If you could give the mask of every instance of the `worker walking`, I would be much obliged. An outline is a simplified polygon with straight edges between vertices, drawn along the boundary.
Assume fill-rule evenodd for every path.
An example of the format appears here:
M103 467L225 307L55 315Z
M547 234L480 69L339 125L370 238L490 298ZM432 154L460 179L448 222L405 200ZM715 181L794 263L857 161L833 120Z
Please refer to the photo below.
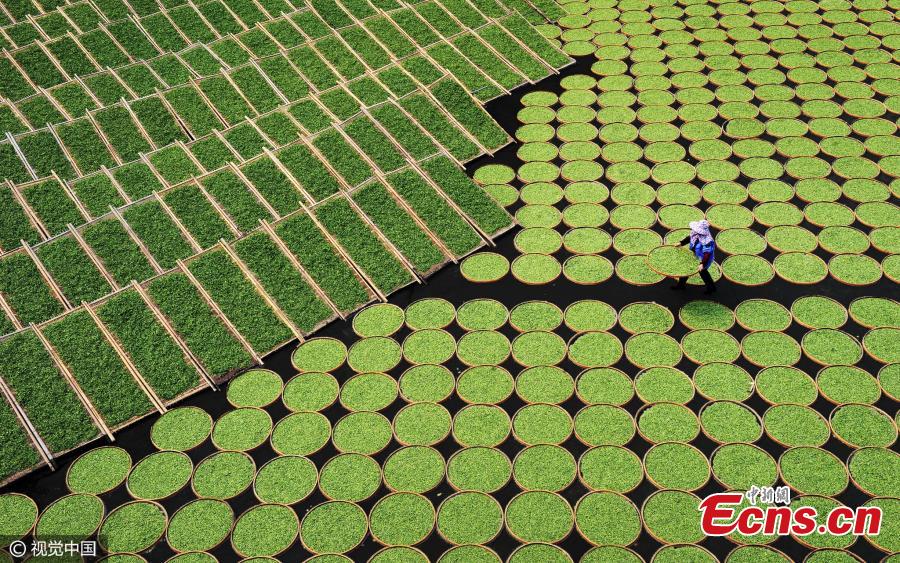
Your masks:
M715 261L715 241L711 233L708 221L704 220L689 222L690 234L678 243L680 245L689 244L689 247L701 262L701 268L699 275L704 282L706 287L705 294L710 294L716 291L716 287L709 272L709 266ZM670 288L674 290L684 290L688 277L681 277L676 284Z

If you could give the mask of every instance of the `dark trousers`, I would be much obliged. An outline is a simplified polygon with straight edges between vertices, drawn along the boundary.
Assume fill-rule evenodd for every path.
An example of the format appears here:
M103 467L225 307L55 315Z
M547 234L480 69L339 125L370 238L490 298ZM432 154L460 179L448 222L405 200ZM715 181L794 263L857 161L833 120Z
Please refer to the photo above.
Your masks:
M699 274L705 285L708 292L711 292L717 290L707 267L700 270ZM675 287L682 288L686 285L688 278L686 277L680 277Z

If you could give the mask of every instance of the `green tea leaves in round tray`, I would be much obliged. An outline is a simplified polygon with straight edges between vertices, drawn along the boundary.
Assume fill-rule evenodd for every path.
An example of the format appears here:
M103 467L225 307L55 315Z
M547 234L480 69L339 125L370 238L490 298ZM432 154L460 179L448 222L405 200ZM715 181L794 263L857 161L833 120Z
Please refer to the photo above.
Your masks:
M487 165L481 167L476 170L473 176L474 180L481 184L506 184L512 181L515 175L513 170L509 167L504 165Z
M646 302L634 302L622 308L619 313L619 324L628 332L632 334L643 332L653 332L664 333L669 331L674 326L674 317L668 308L656 303Z
M624 445L631 441L635 433L635 421L628 412L620 407L607 404L597 404L585 407L576 414L574 421L574 430L577 437L580 441L589 446L613 445L618 446Z
M360 337L389 336L401 328L404 321L404 310L395 305L386 303L379 303L367 307L356 314L353 319L352 326L355 333Z
M499 280L507 274L510 266L508 260L503 256L499 254L490 252L481 252L472 255L463 260L460 267L460 271L465 278L470 281L480 283L491 282Z
M542 254L524 254L515 259L511 266L511 272L515 278L524 283L532 285L539 285L549 283L557 278L560 274L562 270L561 264L554 257Z
M434 525L435 515L435 510L430 502L425 497L412 493L394 493L385 496L378 501L371 510L370 519L370 526L373 537L380 542L386 545L397 546L409 546L420 542L431 533Z
M847 470L842 461L832 453L822 449L806 447L788 449L781 456L778 463L783 479L794 489L804 494L814 494L826 496L835 496L845 490L849 481Z
M560 495L545 491L526 491L516 496L507 504L505 517L507 529L513 537L525 542L545 542L550 543L560 541L568 535L573 526L573 511L568 502Z
M599 446L588 450L581 456L579 463L580 479L584 485L593 490L604 490L625 493L634 489L643 480L643 471L640 458L626 448L619 446Z
M577 336L570 342L568 352L569 358L572 362L581 367L604 367L611 366L620 359L623 352L623 346L617 337L611 333L590 331Z
M266 411L256 408L247 407L228 411L217 420L212 432L212 442L220 449L225 450L248 451L261 445L269 436L272 430L272 419Z
M232 528L234 517L232 510L224 501L209 499L200 499L188 503L179 508L172 517L168 527L167 538L169 545L173 550L182 551L204 551L213 549L226 539Z
M448 541L455 544L478 544L487 543L499 534L503 524L503 510L500 504L492 497L483 493L468 491L454 494L446 498L439 506L437 516L437 528L440 535Z
M237 496L249 487L256 473L256 468L252 458L243 452L225 451L212 454L198 463L192 478L192 488L197 497L224 500Z
M270 370L264 369L253 369L240 374L229 382L226 394L227 401L236 408L245 407L265 407L279 398L283 390L283 382L280 375Z
M470 366L489 365L497 365L501 363L509 356L510 350L509 341L505 335L494 331L475 331L464 334L459 340L457 346L457 357L465 364Z
M167 450L186 451L194 448L201 444L209 436L212 429L213 421L208 413L197 407L180 407L168 411L153 424L150 434L150 439L154 446L161 450Z
M701 487L710 479L710 468L707 460L701 451L691 445L678 443L662 443L654 446L644 455L644 463L648 477L660 488L678 489L692 491Z
M891 327L900 328L900 303L886 298L868 297L860 297L851 302L849 309L849 313L855 322L867 328Z
M900 329L891 327L882 327L873 329L866 333L863 339L863 344L865 349L868 354L880 362L886 364L900 362L900 347L897 346L897 342L900 341Z
M744 357L753 364L761 367L774 366L792 366L799 361L801 354L801 348L797 341L787 334L773 331L761 331L748 333L743 339L741 344Z
M556 405L542 404L530 404L519 409L513 417L513 433L517 440L528 445L541 444L561 444L570 436L573 430L573 420L564 409Z
M599 331L607 331L615 325L617 313L613 307L601 301L593 300L581 300L573 303L566 308L564 315L565 324L571 329L576 332Z
M686 303L679 311L679 320L688 328L694 330L701 329L726 330L730 329L734 323L734 314L729 308L714 301L702 300L696 300Z
M643 437L651 443L657 443L674 441L683 442L689 442L696 438L700 432L700 422L696 414L684 405L672 403L652 403L641 410L637 416L638 429Z
M877 379L863 369L854 366L842 365L834 365L820 370L816 377L816 382L823 397L832 402L838 404L856 403L873 404L881 397L882 391Z
M649 268L645 255L632 255L630 256L624 256L617 261L615 266L617 276L627 283L639 286L652 285L661 282L666 277Z
M745 401L752 395L754 387L754 380L746 370L732 363L714 363L703 364L695 370L693 376L693 381L698 393L708 399L715 400Z
M897 439L897 428L894 420L883 411L871 405L849 404L836 407L832 413L830 419L832 430L835 436L845 443L855 448L871 446L882 447L891 447Z
M388 488L394 491L422 493L429 491L443 481L445 473L445 461L439 452L433 448L421 446L410 446L401 448L393 452L384 463L384 481Z
M602 256L592 255L577 255L568 257L563 265L563 273L566 278L574 283L585 285L591 285L598 284L608 279L612 276L614 269L613 264L606 258Z
M775 259L773 265L776 273L783 279L789 282L799 284L813 284L822 281L828 275L828 267L824 261L813 253L790 252L778 255Z
M805 334L801 342L804 353L815 362L822 365L854 365L862 359L863 352L860 343L851 335L837 329L815 329Z
M2 509L3 518L0 522L0 533L4 538L4 543L23 537L31 531L37 520L38 514L38 508L35 502L27 496L19 493L7 493L0 496L0 509ZM129 468L131 461L129 456L127 460ZM107 448L119 450L119 448Z
M254 481L254 492L259 499L264 502L290 505L297 503L308 497L316 487L318 479L318 473L315 465L309 459L299 456L278 456L263 465L260 469Z
M641 368L655 366L676 366L682 357L682 351L678 342L666 334L646 332L631 336L625 344L625 352L628 359L632 364Z
M109 446L94 449L84 453L69 467L66 477L66 483L69 489L74 493L100 494L112 490L124 481L132 467L132 461L130 456L123 448ZM0 507L5 506L5 502L10 502L8 514L12 517L17 515L18 507L22 498L27 498L20 495L0 496ZM0 525L0 533L6 536L16 536L12 533L3 533L9 528Z
M561 362L566 356L566 343L561 337L554 333L541 331L534 331L521 334L512 341L512 354L515 361L526 367L555 365Z
M282 401L288 409L294 412L305 411L319 411L333 404L339 393L339 384L332 374L317 372L303 372L290 379L285 386L282 396Z
M688 332L682 339L681 344L686 357L697 364L704 364L714 362L722 362L727 363L734 362L740 355L740 345L730 334L721 331L704 329Z
M609 248L613 238L605 231L599 228L585 227L571 229L564 234L562 243L566 250L575 254L598 254L603 252Z
M832 257L828 264L828 269L831 275L839 281L848 285L860 286L873 284L880 280L883 274L881 264L872 257L861 254L839 254Z
M340 404L349 411L379 411L393 403L398 394L398 385L395 379L385 374L376 372L357 374L344 382L340 392ZM455 348L455 343L451 348L451 354Z
M645 526L654 537L665 543L697 543L704 538L700 529L700 513L696 508L701 500L696 495L687 492L675 490L663 490L655 493L648 497L642 508L642 512Z
M516 455L513 465L513 474L518 485L526 490L538 490L555 492L563 490L573 482L576 476L577 466L576 461L572 454L563 447L545 444L527 447Z
M148 549L156 543L166 530L167 522L167 516L164 508L155 502L138 501L124 504L113 510L106 518L98 534L99 542L102 548L111 553L122 553L126 552L139 553Z
M712 469L717 480L729 488L736 489L748 489L757 483L762 483L756 486L767 486L775 483L778 475L776 462L770 454L760 448L750 444L740 443L733 443L724 445L716 449L712 456Z
M751 299L742 302L736 307L735 312L738 324L750 331L784 331L791 325L792 319L790 311L779 303L766 299Z
M64 496L54 501L44 509L38 520L33 534L36 539L40 540L63 536L80 539L85 539L93 534L100 525L105 513L104 503L99 497L89 494L74 494Z
M467 447L472 446L495 447L506 440L510 432L510 417L502 408L493 405L479 404L473 404L458 411L453 421L453 437L461 445Z
M774 406L768 409L763 416L765 432L776 442L788 447L805 446L818 447L824 444L830 436L828 424L821 414L808 407L794 404L784 404Z
M755 442L761 437L762 427L756 413L741 403L726 401L714 401L705 405L701 410L700 417L702 429L707 436L719 443L734 443L738 442L747 443Z
M501 302L491 299L475 299L466 302L461 305L457 312L457 324L464 329L469 331L480 330L495 330L505 324L509 315L507 308Z
M367 455L373 455L386 447L392 438L392 429L390 421L383 415L379 413L362 411L354 412L344 416L335 423L332 435L332 441L336 449L341 452L356 453Z
M455 354L456 343L452 336L447 331L436 329L426 329L412 332L406 338L403 343L403 355L405 360L411 364L442 364L451 358Z
M670 402L682 404L688 403L694 396L694 389L691 381L684 372L675 368L659 366L642 370L635 378L635 389L638 396L644 403L665 402Z
M331 338L313 338L304 342L293 352L291 359L293 366L300 371L330 372L336 369L343 364L347 356L347 348L341 341Z
M407 326L414 330L425 329L439 329L445 327L454 321L456 315L456 311L454 307L449 301L439 298L424 298L416 301L407 306L405 313L405 321Z
M402 356L401 345L391 338L385 337L367 337L359 340L351 346L348 355L348 363L352 369L358 372L386 372L397 366Z
M452 418L447 409L436 403L421 402L410 404L403 408L395 415L393 423L395 439L403 445L415 445L430 446L443 440L451 431Z
M562 236L556 230L544 227L534 227L524 229L515 235L514 245L517 250L522 253L532 253L551 254L559 250L563 243Z
M479 365L465 370L459 375L456 387L457 394L464 402L471 403L496 404L502 402L512 394L515 384L512 376L504 367L493 365Z
M521 303L513 307L509 315L509 322L514 328L520 332L537 331L553 331L563 322L563 312L555 304L545 301L534 300Z
M366 514L357 504L341 501L332 501L317 505L307 512L301 523L301 540L304 547L313 553L346 553L361 543L365 537L368 527Z
M162 451L153 453L147 456L135 465L128 477L126 485L131 495L137 499L146 500L156 500L168 497L182 488L189 480L193 471L193 465L191 459L185 454L181 452Z
M635 542L641 531L641 524L638 509L629 499L622 495L608 491L601 491L589 493L580 499L576 505L576 522L579 533L592 544L596 545L625 546Z
M765 284L772 280L774 276L774 271L770 263L763 258L753 255L734 255L727 258L722 263L722 270L724 277L733 282L741 285L752 286L756 286Z
M800 324L806 327L815 329L820 328L838 329L847 322L847 310L838 302L828 297L816 295L810 295L796 299L790 308L793 318Z
M897 497L900 492L900 481L897 477L900 473L900 454L885 448L876 448L870 447L855 450L848 460L848 467L855 485L868 494L874 496ZM893 479L885 479L884 475L894 475Z

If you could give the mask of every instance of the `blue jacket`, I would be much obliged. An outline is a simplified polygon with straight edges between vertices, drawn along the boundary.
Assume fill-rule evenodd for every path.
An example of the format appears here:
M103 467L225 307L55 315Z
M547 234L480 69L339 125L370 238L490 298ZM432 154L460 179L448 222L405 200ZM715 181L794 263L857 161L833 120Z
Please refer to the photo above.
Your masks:
M695 255L701 260L703 269L707 269L715 259L715 242L714 239L707 244L702 244L699 242L690 245L689 248L694 251ZM703 256L708 253L708 258L704 263Z

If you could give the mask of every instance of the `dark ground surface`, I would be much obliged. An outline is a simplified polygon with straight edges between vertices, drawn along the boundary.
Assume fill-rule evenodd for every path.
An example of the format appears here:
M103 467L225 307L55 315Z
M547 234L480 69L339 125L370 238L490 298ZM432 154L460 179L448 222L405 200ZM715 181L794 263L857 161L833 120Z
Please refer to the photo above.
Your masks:
M635 301L654 301L667 307L677 316L678 309L689 300L704 298L701 287L688 287L685 292L668 291L669 280L648 288L629 285L614 276L599 286L580 286L561 277L550 285L528 286L509 276L493 284L474 284L464 280L455 266L438 271L426 284L407 287L391 297L389 301L403 307L422 297L443 297L457 306L473 298L494 298L510 308L527 300L547 300L562 308L581 299L600 299L619 309ZM738 286L721 279L715 299L733 309L742 301L756 297L775 300L788 307L797 297L812 294L829 296L846 306L859 296L897 297L897 285L884 278L872 287L850 287L829 278L811 287L789 284L776 277L770 284L754 288ZM43 468L7 487L6 492L19 491L32 497L41 509L67 492L64 480L69 465L82 452L100 445L97 441L61 458L55 473ZM517 127L516 116L523 95L535 89L561 91L559 80L564 75L589 72L591 58L583 58L557 76L489 103L487 110L512 134ZM129 451L134 463L155 450L148 439L151 425L159 417L152 416L116 434L115 444ZM204 391L179 404L203 407L215 419L231 408L223 392ZM285 381L295 373L289 359L296 342L266 357L265 367L280 373ZM518 144L509 145L492 157L485 157L466 166L469 172L488 162L519 166L515 154ZM356 340L349 322L335 321L315 335L328 336L350 343ZM781 538L771 545L799 562L811 551L791 538ZM575 531L559 545L577 561L591 546ZM643 531L631 548L648 561L662 545ZM417 547L435 561L450 546L435 533ZM505 560L519 544L504 530L489 546ZM708 538L700 544L723 561L735 544L723 538ZM860 538L850 550L866 561L879 561L885 555ZM194 497L189 486L161 503L170 515ZM357 561L365 561L382 547L370 538L347 555ZM251 488L229 502L237 516L258 502ZM123 485L103 496L108 511L131 499ZM851 485L836 499L853 508L869 498ZM626 495L639 507L655 489L646 479L637 489ZM277 558L284 561L301 561L311 556L298 542ZM588 490L577 480L561 493L573 506ZM317 489L310 497L294 506L301 519L308 509L326 500ZM500 238L496 250L512 260L518 253L512 246L514 231ZM145 556L150 561L162 561L174 555L163 540ZM436 506L454 491L446 481L426 495ZM845 461L853 450L832 437L824 447ZM258 467L275 456L268 442L250 453ZM195 464L217 450L208 440L189 454ZM338 453L330 443L311 457L317 467ZM702 434L692 443L709 458L717 445ZM504 505L520 490L511 482L493 495ZM777 458L784 449L764 435L756 444ZM227 542L211 552L222 562L238 559ZM651 445L636 435L627 447L641 457ZM563 444L577 459L587 448L573 436ZM449 437L436 447L446 459L460 447ZM500 448L512 459L522 447L510 436ZM281 402L265 408L276 422L289 413ZM744 403L761 415L768 405L755 395ZM453 414L465 405L455 394L442 404ZM820 396L812 406L827 418L833 406ZM875 375L881 366L866 355L858 366ZM322 412L333 422L346 412L337 403ZM501 404L511 414L525 403L514 395ZM795 366L814 376L819 367L805 357ZM713 479L696 493L700 497L723 490ZM639 371L623 357L615 366L633 377ZM850 320L843 329L860 339L866 330ZM368 512L387 489L383 485L379 493L359 504ZM584 405L574 397L561 405L573 415ZM405 404L399 399L382 412L390 419ZM875 406L892 413L897 406L884 396ZM688 331L678 322L669 334L678 341ZM374 457L381 465L398 444L394 443ZM465 368L455 357L445 365L457 374ZM354 373L345 365L335 375L341 383ZM574 376L581 370L566 359L560 366ZM686 358L677 366L690 376L695 366ZM625 408L634 415L643 403L635 397ZM698 395L687 405L696 413L705 401ZM737 363L754 375L758 370L741 357ZM787 332L798 340L803 333L795 323ZM503 365L514 375L519 368L509 358ZM403 362L390 373L398 377L409 366ZM573 333L563 326L555 332L567 340ZM618 325L612 331L624 342L628 335ZM739 340L745 332L737 325L729 332ZM454 325L447 329L458 339L464 332ZM516 333L507 325L500 330L512 339ZM409 331L406 327L393 337L401 341ZM763 256L771 261L775 255L770 248ZM563 250L556 256L562 262L567 256Z

